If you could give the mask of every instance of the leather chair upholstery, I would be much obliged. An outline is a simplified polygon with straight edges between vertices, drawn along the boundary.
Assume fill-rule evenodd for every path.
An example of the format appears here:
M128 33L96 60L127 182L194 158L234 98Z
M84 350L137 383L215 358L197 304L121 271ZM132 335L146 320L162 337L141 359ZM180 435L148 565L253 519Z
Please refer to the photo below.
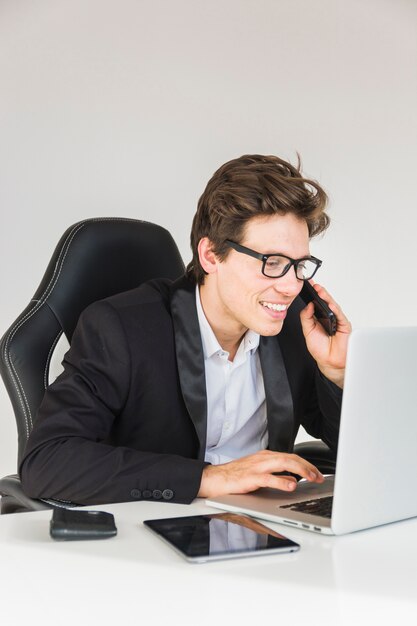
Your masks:
M294 450L295 453L307 460L314 465L324 474L335 474L336 468L336 454L332 452L326 444L321 441L312 440L300 443L295 445Z
M65 231L54 252L41 282L29 304L1 339L0 371L14 410L17 425L18 441L18 464L21 459L39 406L48 383L49 368L53 351L63 332L70 343L80 313L92 302L132 288L149 279L161 277L176 279L184 272L184 265L178 249L170 233L162 227L144 221L122 218L93 218L76 223ZM1 513L25 510L38 510L61 504L54 501L38 501L28 498L23 492L17 474L0 479Z

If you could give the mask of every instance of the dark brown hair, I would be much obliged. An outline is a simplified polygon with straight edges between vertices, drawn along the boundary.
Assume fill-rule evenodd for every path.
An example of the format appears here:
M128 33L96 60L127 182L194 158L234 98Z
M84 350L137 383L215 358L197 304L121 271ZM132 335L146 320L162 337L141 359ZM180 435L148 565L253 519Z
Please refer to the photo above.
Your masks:
M213 175L199 200L197 211L193 220L191 235L192 260L187 267L187 274L199 284L203 284L205 273L198 258L198 244L202 238L207 237L211 241L213 250L217 257L222 260L226 257L230 249L225 242L228 238L239 244L243 239L247 222L252 218L277 214L282 215L290 213L306 221L310 238L322 232L328 227L330 219L326 213L327 195L317 182L304 178L301 172L301 163L299 154L297 167L275 156L245 155L221 166Z

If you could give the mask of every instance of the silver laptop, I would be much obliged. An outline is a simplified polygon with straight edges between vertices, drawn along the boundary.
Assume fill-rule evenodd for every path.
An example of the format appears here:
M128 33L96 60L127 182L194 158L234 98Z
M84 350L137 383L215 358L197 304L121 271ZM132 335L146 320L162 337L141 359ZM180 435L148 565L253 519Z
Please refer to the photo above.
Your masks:
M321 533L340 535L417 516L417 497L415 491L417 479L417 327L400 328L376 328L355 330L350 337L342 409L336 475L329 477L321 485L300 481L295 492L290 494L270 489L261 489L251 494L223 496L207 500L207 505L230 511L244 513L259 518Z

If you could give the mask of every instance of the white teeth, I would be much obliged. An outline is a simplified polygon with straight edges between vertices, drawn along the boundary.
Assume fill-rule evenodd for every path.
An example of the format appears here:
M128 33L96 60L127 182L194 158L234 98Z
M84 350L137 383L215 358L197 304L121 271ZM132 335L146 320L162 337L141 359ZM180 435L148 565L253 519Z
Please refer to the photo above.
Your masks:
M266 307L275 311L284 311L287 309L287 305L281 304L275 304L267 302L261 302L262 305Z

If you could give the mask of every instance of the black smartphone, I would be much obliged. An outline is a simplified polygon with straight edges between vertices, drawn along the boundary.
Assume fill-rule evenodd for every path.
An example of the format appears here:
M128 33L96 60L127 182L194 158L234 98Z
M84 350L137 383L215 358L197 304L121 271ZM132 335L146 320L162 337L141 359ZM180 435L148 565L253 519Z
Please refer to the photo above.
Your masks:
M66 541L73 540L83 540L107 538L117 535L117 531L113 514L104 511L58 508L53 510L52 517L50 523L50 534L53 539Z
M331 337L336 333L337 325L337 320L335 315L331 310L328 305L318 294L312 285L308 281L304 281L303 287L299 295L307 305L310 301L314 303L315 316L320 323Z
M196 563L226 559L269 554L277 554L297 551L301 546L286 537L268 528L256 520L243 514L227 513L217 513L219 514L197 515L185 517L146 520L142 523L173 548L188 561Z

